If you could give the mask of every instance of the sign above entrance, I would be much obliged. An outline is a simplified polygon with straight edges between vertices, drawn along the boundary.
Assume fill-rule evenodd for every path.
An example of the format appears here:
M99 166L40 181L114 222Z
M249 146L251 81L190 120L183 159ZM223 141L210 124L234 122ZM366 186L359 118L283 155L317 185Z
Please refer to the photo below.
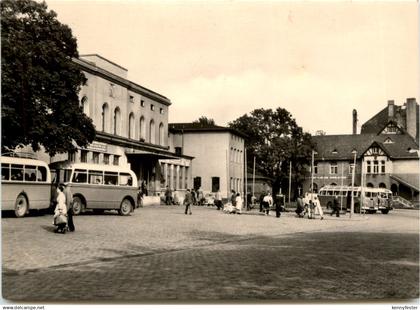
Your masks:
M102 152L107 152L107 144L99 142L93 141L95 142L93 142L85 148L85 149L93 151Z

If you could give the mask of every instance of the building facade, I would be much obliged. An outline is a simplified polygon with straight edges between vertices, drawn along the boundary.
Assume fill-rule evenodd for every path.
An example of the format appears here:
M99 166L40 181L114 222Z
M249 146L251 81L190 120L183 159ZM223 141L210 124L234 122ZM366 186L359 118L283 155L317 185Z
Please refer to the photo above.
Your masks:
M235 130L229 128L218 126L212 126L190 123L176 123L169 124L170 138L170 150L175 152L175 154L188 154L194 158L191 174L193 183L192 186L196 189L200 188L205 193L214 193L220 190L222 197L227 198L232 190L236 192L244 193L244 183L245 151L244 142L245 136L241 133Z

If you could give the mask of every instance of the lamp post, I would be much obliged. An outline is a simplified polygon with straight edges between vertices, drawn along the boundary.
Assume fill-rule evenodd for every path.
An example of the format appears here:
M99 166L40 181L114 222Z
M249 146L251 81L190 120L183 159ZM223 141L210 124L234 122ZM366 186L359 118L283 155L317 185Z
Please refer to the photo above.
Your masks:
M314 150L312 150L311 168L311 195L313 192L313 187L314 171L314 155L318 153ZM311 197L312 199L312 194Z
M355 176L356 162L356 158L357 152L358 151L354 150L352 152L354 155L354 160L352 172L352 189L351 202L350 217L351 219L353 212L354 214L354 182Z

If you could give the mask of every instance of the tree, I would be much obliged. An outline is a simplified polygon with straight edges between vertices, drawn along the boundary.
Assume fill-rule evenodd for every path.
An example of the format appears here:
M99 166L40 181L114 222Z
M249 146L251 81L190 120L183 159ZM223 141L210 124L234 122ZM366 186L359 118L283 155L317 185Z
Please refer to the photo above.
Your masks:
M215 126L215 121L213 119L205 117L206 116L201 116L199 119L192 122L194 124L198 124L210 126Z
M1 35L2 53L1 57L2 83L2 149L12 149L21 145L30 145L36 152L42 145L51 156L57 153L71 152L76 149L75 143L79 146L85 146L92 142L95 136L95 129L91 119L85 115L79 103L78 94L86 79L80 68L71 60L78 57L77 43L69 27L60 23L56 18L56 12L48 11L45 2L40 3L30 0L5 0L0 2L1 22Z
M254 156L256 160L257 169L274 180L272 185L275 193L281 188L286 191L288 187L289 171L289 165L292 161L292 184L296 185L302 182L311 159L311 152L313 145L310 134L303 132L302 128L298 126L296 122L288 111L279 107L274 111L271 109L257 109L251 112L250 115L246 114L229 123L229 127L239 130L248 136L245 143L247 150L247 154L248 166L252 168Z

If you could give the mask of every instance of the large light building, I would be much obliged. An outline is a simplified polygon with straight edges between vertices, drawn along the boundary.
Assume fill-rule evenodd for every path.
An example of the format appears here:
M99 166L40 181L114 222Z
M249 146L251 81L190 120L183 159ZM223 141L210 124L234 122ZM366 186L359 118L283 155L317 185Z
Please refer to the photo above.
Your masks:
M191 181L191 156L173 153L169 148L168 131L168 114L171 101L164 96L128 80L126 69L96 54L90 55L81 55L79 59L74 59L86 76L88 82L81 89L79 96L81 105L85 114L91 118L96 129L96 136L95 141L85 148L78 148L77 152L70 154L60 154L50 158L41 152L37 156L48 162L67 160L74 162L81 162L111 165L129 166L136 174L140 183L145 181L149 197L156 197L155 202L159 201L157 196L162 194L168 179L181 179L185 181L177 183L178 188L190 187ZM163 159L172 159L172 171L162 171L160 161Z
M414 203L418 203L420 186L420 170L418 137L419 119L418 105L414 99L409 98L403 106L395 106L391 100L388 106L362 125L362 134L342 135L328 135L314 136L313 139L316 145L314 156L314 169L313 178L309 173L303 185L303 191L309 191L312 183L314 191L318 191L323 185L352 185L352 173L355 160L356 162L354 185L358 186L379 187L390 189L394 195L399 196Z
M177 155L187 154L194 157L192 171L193 187L196 189L200 188L205 193L214 193L220 190L222 197L227 198L232 190L236 192L244 193L244 180L245 176L244 172L245 158L244 135L238 131L230 128L213 125L204 125L197 123L174 123L169 125L170 139L170 150L173 150ZM161 161L168 164L172 161Z

